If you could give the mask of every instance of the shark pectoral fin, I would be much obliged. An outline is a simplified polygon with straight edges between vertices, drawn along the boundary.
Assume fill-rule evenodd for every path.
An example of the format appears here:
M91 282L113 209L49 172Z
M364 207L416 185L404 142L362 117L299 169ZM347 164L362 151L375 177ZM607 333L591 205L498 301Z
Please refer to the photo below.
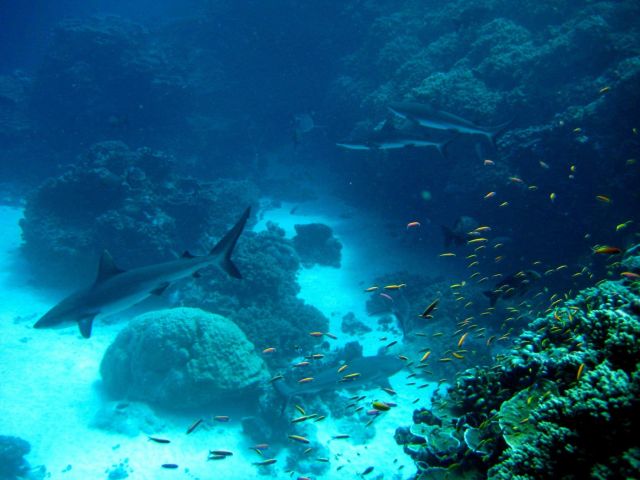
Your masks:
M164 282L159 286L149 292L153 295L157 295L159 296L163 294L165 290L169 287L170 283L171 282Z
M383 378L379 383L380 388L384 388L391 389L391 385L388 379L389 378Z
M182 253L181 258L189 259L194 258L195 258L195 255L191 254L188 250L186 250Z
M87 315L79 320L78 323L81 335L85 338L90 338L91 334L93 321L96 315L97 314L93 313Z

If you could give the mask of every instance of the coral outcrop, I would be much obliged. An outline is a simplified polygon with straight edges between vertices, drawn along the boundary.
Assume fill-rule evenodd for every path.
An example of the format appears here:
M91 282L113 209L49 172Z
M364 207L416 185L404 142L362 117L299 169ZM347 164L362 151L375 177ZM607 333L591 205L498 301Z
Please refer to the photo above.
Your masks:
M342 244L334 237L332 229L326 225L318 223L310 224L298 224L294 226L296 234L293 238L293 245L300 258L301 262L305 267L309 267L315 264L331 266L338 268L340 267Z
M18 437L10 436L0 436L0 480L17 480L27 475L30 469L28 462L24 458L31 450L30 444L26 441Z
M221 316L193 308L177 308L152 312L138 316L120 333L105 353L100 369L106 390L114 396L123 396L144 401L175 410L207 406L213 402L251 398L250 392L255 392L269 376L264 363L244 334L233 322Z

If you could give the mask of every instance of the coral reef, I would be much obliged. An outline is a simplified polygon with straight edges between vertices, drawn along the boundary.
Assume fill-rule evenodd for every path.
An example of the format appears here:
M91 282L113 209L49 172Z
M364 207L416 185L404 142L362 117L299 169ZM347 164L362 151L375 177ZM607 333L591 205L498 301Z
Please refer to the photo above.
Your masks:
M395 438L415 460L421 479L445 467L451 478L468 478L472 475L482 478L634 478L640 474L640 465L635 437L640 421L640 347L636 339L640 337L640 281L608 280L580 292L575 297L556 307L546 316L535 320L515 341L512 350L498 356L494 366L473 368L461 373L446 395L436 398L431 411L415 411L413 427L399 430ZM630 256L623 261L623 267L636 261ZM440 441L443 434L447 442L444 448Z
M262 359L256 353L253 346L235 324L222 316L191 308L177 308L152 312L138 316L120 333L105 353L100 369L106 390L114 396L124 395L173 409L182 409L206 406L215 401L246 399L251 402L250 392L255 392L260 383L268 380L269 376Z
M256 203L257 192L250 182L219 179L208 184L175 173L175 161L164 153L145 148L131 150L121 142L103 142L94 145L72 166L60 176L46 180L28 199L21 225L24 240L23 251L35 270L47 279L55 277L57 283L74 276L90 276L95 270L95 261L104 249L108 249L122 269L165 260L195 244L209 249L235 220L241 206Z
M5 480L15 480L26 475L30 469L28 462L23 457L29 453L31 449L30 443L18 437L8 436L0 436L0 479Z
M243 275L242 281L228 280L223 272L215 272L194 282L193 286L182 293L181 302L186 305L195 306L219 313L234 321L258 348L276 347L276 354L269 359L288 358L300 351L309 351L322 340L308 335L310 331L328 331L328 319L318 310L296 297L300 290L296 278L300 263L291 241L284 238L284 231L273 224L269 224L267 230L258 234L247 232L234 252L234 261Z
M302 225L298 224L294 225L297 234L293 238L293 244L303 266L310 267L314 264L332 266L338 268L340 267L342 245L333 235L332 229L327 225L316 223Z

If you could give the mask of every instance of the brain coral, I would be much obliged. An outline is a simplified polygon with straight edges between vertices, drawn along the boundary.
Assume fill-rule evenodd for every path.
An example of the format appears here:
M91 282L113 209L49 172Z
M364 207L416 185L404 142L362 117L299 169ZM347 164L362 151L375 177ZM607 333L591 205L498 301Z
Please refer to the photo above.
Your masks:
M204 406L214 401L234 399L254 389L264 380L268 379L268 373L262 360L254 351L254 347L237 325L224 317L193 308L178 308L151 312L136 317L117 337L107 350L101 364L101 374L107 391L116 396L125 394L129 397L176 409Z

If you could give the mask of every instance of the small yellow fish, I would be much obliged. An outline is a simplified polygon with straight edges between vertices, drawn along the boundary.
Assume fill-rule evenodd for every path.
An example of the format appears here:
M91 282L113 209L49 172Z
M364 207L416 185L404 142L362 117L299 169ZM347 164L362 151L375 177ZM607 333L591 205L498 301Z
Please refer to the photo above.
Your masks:
M301 443L308 444L311 442L306 438L299 435L289 435L288 437L293 440Z
M372 292L377 290L380 288L377 286L372 286L365 289L364 292Z
M431 354L431 351L426 351L422 357L421 356L420 362L423 362L427 360Z
M468 335L468 332L465 332L460 338L457 345L458 348L461 348L464 343L464 342Z
M577 127L573 129L573 133L581 133L582 131L583 130L579 127Z
M634 165L637 161L635 158L631 158L626 160L625 164L628 166Z
M487 226L480 226L475 229L475 231L481 232L486 231L491 231L491 227Z
M619 231L624 229L627 228L630 223L633 221L629 220L625 222L617 225L616 227L616 231Z
M605 195L597 195L595 198L599 201L606 204L610 204L612 202L611 198Z
M383 287L386 290L398 290L405 287L407 285L403 283L401 284L393 284L387 285Z
M483 163L486 166L490 166L495 165L495 162L489 159L485 159Z
M378 401L374 401L373 403L372 401L372 406L375 410L382 411L387 411L391 408L390 405L384 402Z
M492 191L488 193L484 196L484 199L489 199L495 196L496 194L496 192L494 191Z
M347 366L349 365L345 364L340 367L339 366L338 373L341 373L349 367Z
M543 161L539 161L539 165L543 168L548 169L551 167L548 164Z
M467 244L482 243L484 243L488 241L488 239L483 237L478 237L480 238L475 238L467 241Z
M505 201L506 202L502 202L500 205L499 203L499 207L505 207L509 205L509 202Z
M578 369L578 370L576 377L577 382L580 378L583 372L585 364L583 363L581 363Z
M456 255L455 253L447 252L446 252L439 255L441 257L455 257Z
M552 192L549 197L552 202L554 202L556 198L556 193L554 192Z
M600 94L603 94L610 91L611 89L611 87L609 86L605 86L599 89L599 91Z

